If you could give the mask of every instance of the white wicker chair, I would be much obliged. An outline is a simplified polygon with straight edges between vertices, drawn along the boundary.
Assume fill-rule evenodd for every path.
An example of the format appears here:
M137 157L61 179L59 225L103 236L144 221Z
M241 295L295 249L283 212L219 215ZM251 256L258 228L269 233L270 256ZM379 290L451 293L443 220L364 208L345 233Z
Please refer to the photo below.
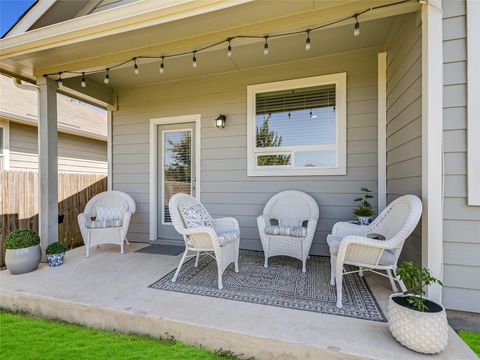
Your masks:
M319 214L319 208L315 200L310 196L302 192L293 190L281 192L273 196L266 204L262 215L257 217L257 222L260 236L265 256L265 261L264 268L268 267L268 257L283 255L296 258L302 261L302 271L306 273L306 262L314 236ZM307 221L306 234L304 237L282 235L272 235L265 232L267 227L273 225L272 220L277 221L279 227L302 227Z
M208 227L186 228L180 211L180 207L192 205L200 205L206 210L195 198L189 195L181 193L177 193L170 198L169 205L169 210L172 222L177 232L183 236L185 242L186 248L175 273L172 282L176 281L182 266L187 258L196 256L195 267L197 267L200 255L205 254L211 256L216 260L218 272L218 288L222 290L223 286L222 275L226 268L233 262L235 266L235 272L239 272L238 263L240 236L239 223L235 218L231 217L216 219L211 219L215 228ZM190 256L189 252L194 252ZM227 232L229 236L226 236Z
M84 212L78 215L78 220L79 226L86 249L86 257L89 257L89 248L101 244L115 244L120 245L122 255L124 252L124 242L128 242L126 237L131 216L135 213L136 208L134 200L128 194L117 191L107 191L96 195L89 201L85 207ZM107 227L101 228L89 228L88 223L92 218L97 216L97 207L109 208L114 207L123 209L121 216L120 226Z
M332 234L327 237L331 255L331 286L336 284L337 296L337 307L342 308L342 281L344 275L358 272L363 277L363 271L367 270L389 278L393 291L397 293L396 280L403 289L403 284L396 278L394 271L405 241L414 230L418 223L422 212L422 202L416 195L405 195L390 203L370 225L365 226L342 222L334 224ZM344 264L358 266L359 270L344 272ZM385 240L371 239L379 235L383 236ZM387 275L374 270L385 270Z

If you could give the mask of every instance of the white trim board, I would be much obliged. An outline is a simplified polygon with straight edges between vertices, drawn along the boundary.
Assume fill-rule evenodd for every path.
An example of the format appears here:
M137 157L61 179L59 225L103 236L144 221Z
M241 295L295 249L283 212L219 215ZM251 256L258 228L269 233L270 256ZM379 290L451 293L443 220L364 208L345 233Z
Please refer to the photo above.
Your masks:
M480 2L477 0L467 0L467 99L467 162L468 205L473 206L480 206L480 147L479 145L480 135L480 42L477 37L480 33Z
M149 223L149 238L151 242L157 240L158 232L157 220L158 216L158 203L158 156L157 152L158 144L158 140L157 127L163 125L168 125L186 123L195 123L195 157L196 167L195 171L196 183L196 198L200 201L200 186L201 182L200 178L201 152L201 114L195 114L191 115L187 115L150 119L149 134L150 142L149 151L149 206L150 212Z
M2 141L3 145L3 168L0 168L0 170L9 170L10 168L10 123L8 120L0 119L0 127L3 128L3 137Z
M386 207L386 105L387 61L387 52L378 53L378 135L377 133L378 144L378 214Z
M422 266L429 268L433 275L443 281L443 156L442 144L443 140L443 24L440 0L430 0L428 4L422 4L422 200L423 204L422 227ZM441 302L442 296L442 288L438 285L428 287L428 296L435 301Z

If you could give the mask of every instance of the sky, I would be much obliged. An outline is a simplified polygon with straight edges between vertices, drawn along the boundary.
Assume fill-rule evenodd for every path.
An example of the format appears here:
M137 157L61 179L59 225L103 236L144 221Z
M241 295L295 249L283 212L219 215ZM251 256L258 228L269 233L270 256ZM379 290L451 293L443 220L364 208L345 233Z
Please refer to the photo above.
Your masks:
M3 36L6 32L24 12L26 10L34 3L34 0L0 0L0 36Z

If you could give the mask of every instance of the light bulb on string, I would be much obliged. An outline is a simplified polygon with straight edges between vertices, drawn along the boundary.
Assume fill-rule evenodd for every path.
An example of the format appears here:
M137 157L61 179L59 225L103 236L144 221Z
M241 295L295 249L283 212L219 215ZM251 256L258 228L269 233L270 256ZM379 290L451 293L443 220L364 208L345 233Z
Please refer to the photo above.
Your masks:
M267 35L265 35L264 38L265 38L264 49L263 51L264 55L268 55L269 51L269 47L268 40L269 36Z
M108 69L107 67L105 76L104 81L105 82L103 83L108 84L110 80L109 75L109 67Z
M59 87L63 86L62 76L62 72L59 72L58 74L58 78L57 83Z
M197 66L197 64L196 51L193 52L192 64L193 68L196 68Z
M232 56L232 49L231 42L231 38L229 38L228 41L227 52L227 56L230 57Z
M82 72L81 85L81 87L86 88L87 84L86 85L85 72Z
M159 71L162 75L164 73L165 69L164 60L164 56L161 57L161 62Z
M136 63L137 58L134 58L134 74L138 75L139 73L139 68L137 62Z
M310 32L312 30L308 29L306 30L307 36L305 44L305 50L307 50L307 51L311 49L311 45Z
M360 33L360 24L358 20L358 18L359 17L355 16L356 21L354 27L354 36L358 36Z

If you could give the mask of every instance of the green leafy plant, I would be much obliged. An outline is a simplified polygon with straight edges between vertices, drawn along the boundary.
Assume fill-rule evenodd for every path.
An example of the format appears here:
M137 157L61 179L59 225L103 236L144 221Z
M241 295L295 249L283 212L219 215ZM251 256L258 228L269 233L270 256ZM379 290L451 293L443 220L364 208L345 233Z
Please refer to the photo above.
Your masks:
M406 297L407 302L414 308L422 312L429 310L428 306L425 303L425 287L435 283L443 286L442 282L433 276L427 268L422 268L410 261L404 261L396 270L395 272L397 276L405 285L406 289L403 293Z
M359 203L357 207L354 211L353 214L357 216L364 217L369 217L374 215L375 213L372 204L368 201L374 197L370 194L372 191L365 187L362 187L361 190L364 194L362 197L357 197L359 198L354 199L354 201Z
M54 242L54 243L49 244L46 250L46 254L49 255L51 255L63 253L67 250L65 245L62 243L58 242Z
M25 248L37 245L40 243L40 238L38 234L31 230L24 229L20 230L15 230L10 233L5 239L5 249L16 249Z

